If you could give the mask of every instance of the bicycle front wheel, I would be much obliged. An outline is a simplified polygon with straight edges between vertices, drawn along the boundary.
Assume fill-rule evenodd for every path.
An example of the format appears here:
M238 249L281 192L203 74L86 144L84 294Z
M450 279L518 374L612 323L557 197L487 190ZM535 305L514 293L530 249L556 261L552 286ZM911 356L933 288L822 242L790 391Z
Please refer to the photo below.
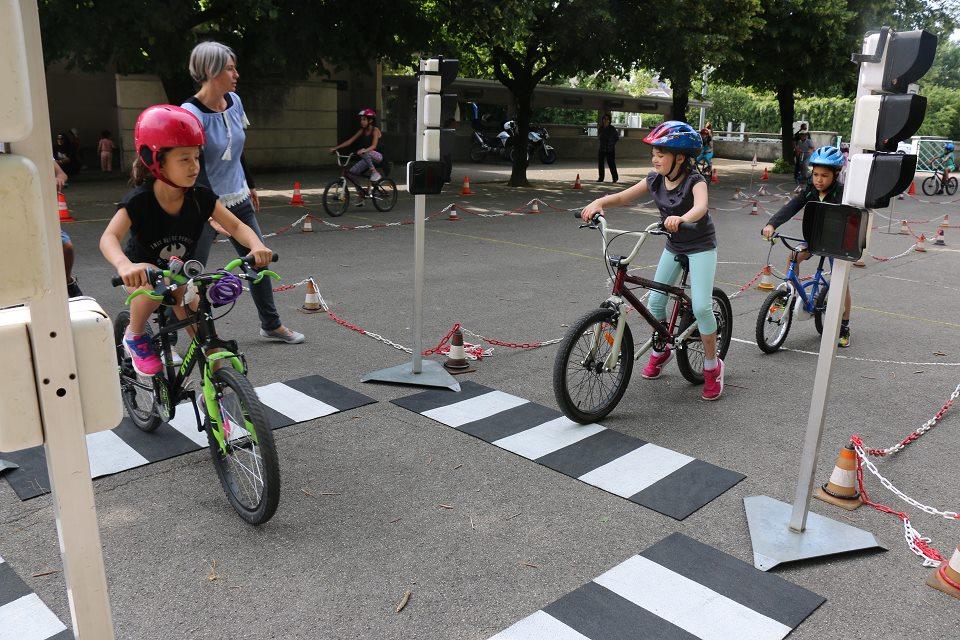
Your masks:
M824 285L820 289L815 299L814 306L814 323L818 334L822 335L824 325L823 321L826 312L827 298L829 287Z
M216 427L208 416L205 424L213 462L227 498L240 517L254 525L264 524L273 516L279 503L280 489L280 474L275 442L264 410L250 382L233 368L225 367L213 373L213 384L217 394L217 403L221 418L221 427ZM222 448L216 433L221 432L226 444Z
M375 209L381 212L385 212L389 211L395 206L398 196L397 188L395 183L392 179L386 178L374 184L371 190L371 196Z
M780 349L786 338L791 326L793 312L790 292L786 290L775 290L768 295L760 309L757 318L755 335L758 347L765 353L773 353Z
M938 193L941 188L941 183L938 175L932 175L923 180L922 185L922 190L926 196L932 196Z
M121 399L127 414L135 425L140 429L146 432L154 431L162 422L157 404L154 381L150 377L141 376L135 371L129 357L123 346L124 336L130 321L130 312L125 310L116 315L113 326L121 387ZM150 326L147 324L147 333L150 334Z
M327 214L332 217L338 217L343 215L347 210L349 206L349 189L346 179L340 178L327 185L324 191L322 199L323 206Z
M952 176L945 182L945 190L947 194L951 196L955 194L958 188L958 181L956 177Z
M620 353L612 370L606 371L603 366L613 347L619 316L613 309L601 308L588 313L571 326L562 342L554 363L553 382L555 397L561 409L568 418L582 424L589 424L603 418L614 409L624 394L632 374L634 346L629 324L625 327L620 349Z
M677 349L676 353L678 367L685 378L693 384L704 384L703 365L705 356L704 347L700 337L699 330L695 330L686 341L681 349ZM712 308L717 325L717 358L725 358L731 340L733 316L731 303L725 292L718 288L714 288L712 298ZM688 306L683 313L681 326L686 328L697 321L691 310Z

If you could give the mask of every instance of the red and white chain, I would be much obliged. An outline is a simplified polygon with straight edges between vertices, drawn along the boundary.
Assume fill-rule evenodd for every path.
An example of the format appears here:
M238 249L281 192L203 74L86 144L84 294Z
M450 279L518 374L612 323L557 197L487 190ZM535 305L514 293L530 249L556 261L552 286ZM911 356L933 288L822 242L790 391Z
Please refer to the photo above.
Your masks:
M904 438L897 444L885 449L865 449L866 454L873 457L884 457L893 455L900 452L910 444L937 425L956 400L960 395L960 384L958 384L948 400L932 418Z

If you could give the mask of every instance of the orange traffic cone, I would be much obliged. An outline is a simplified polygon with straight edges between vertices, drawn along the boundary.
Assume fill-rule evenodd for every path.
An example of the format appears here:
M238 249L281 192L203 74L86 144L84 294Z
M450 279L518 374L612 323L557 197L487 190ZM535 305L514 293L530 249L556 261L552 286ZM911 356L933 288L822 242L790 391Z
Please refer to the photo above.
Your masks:
M768 181L769 179L769 175L768 168L764 166L763 172L760 179L762 181Z
M911 182L910 186L908 190L907 195L912 196L916 196L916 187L914 182Z
M58 209L59 221L62 223L69 223L77 221L72 216L70 211L68 209L66 200L64 195L62 192L58 192Z
M840 450L833 472L828 482L815 490L814 496L821 500L852 511L861 506L862 502L857 486L856 459L856 453L851 442Z
M463 182L462 188L460 194L462 196L474 195L474 192L471 191L470 185L470 181L469 176L465 176Z
M914 247L916 252L926 252L927 250L925 244L926 239L923 233L921 233Z
M319 294L318 290L313 279L312 278L307 281L307 288L304 305L299 308L302 313L309 314L313 314L320 313L324 311Z
M926 584L955 598L960 599L960 546L954 550L954 551L949 561L942 562L939 568L935 569L926 581Z
M475 370L467 360L463 344L463 335L461 329L457 327L452 336L447 359L443 364L444 368L454 374L459 374L471 372Z
M294 192L291 200L289 204L291 206L304 206L305 203L302 197L301 192L301 187L300 182L294 182Z
M307 215L304 220L302 227L302 233L308 233L313 232L312 220L312 216Z
M580 181L580 176L579 172L576 176L575 182L573 186L573 189L578 190L582 189L581 180Z
M750 215L754 216L758 215L758 202L755 200L753 200L752 203Z
M535 200L532 201L532 205L529 214L538 214L540 213L539 206L539 201L535 199Z
M944 230L941 228L939 228L935 237L934 243L933 244L937 246L946 246Z
M449 208L448 217L448 221L458 221L462 219L459 216L455 205L451 205Z
M713 184L719 183L717 168L713 168L710 182Z
M766 264L762 271L761 279L758 285L758 289L763 290L774 290L773 275L770 266Z
M909 228L906 220L901 220L899 232L900 235L912 235Z
M949 223L949 215L945 214L942 221L939 226L939 228L947 228L950 226Z

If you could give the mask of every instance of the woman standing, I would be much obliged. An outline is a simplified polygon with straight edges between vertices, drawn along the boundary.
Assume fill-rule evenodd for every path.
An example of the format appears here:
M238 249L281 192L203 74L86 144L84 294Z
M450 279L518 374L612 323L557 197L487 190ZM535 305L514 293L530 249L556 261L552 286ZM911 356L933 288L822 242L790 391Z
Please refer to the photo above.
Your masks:
M259 206L259 200L243 155L246 128L249 123L239 96L234 91L239 77L234 51L225 45L213 41L200 43L192 51L189 63L190 74L200 86L199 91L181 106L196 115L203 125L206 140L201 157L201 173L199 181L207 184L219 197L220 202L262 239L262 234L256 216ZM296 345L304 341L304 335L283 326L275 305L270 278L264 278L259 284L251 286L251 293L257 308L261 324L260 336ZM208 224L195 251L195 257L205 264L218 230ZM229 238L239 256L246 256L250 249Z
M615 147L620 138L618 130L611 123L611 118L610 114L604 114L601 120L601 125L598 131L599 146L598 159L598 182L603 182L605 175L605 161L609 166L613 183L618 183L618 173L615 160Z

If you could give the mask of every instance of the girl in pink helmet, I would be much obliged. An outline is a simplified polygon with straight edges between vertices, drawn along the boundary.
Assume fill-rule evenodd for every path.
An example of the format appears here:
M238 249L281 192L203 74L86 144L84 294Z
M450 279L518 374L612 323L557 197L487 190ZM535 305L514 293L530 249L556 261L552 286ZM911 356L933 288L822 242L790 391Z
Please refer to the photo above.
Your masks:
M175 257L185 261L193 258L200 235L211 218L247 248L259 267L265 267L272 258L272 253L249 226L244 224L218 201L217 196L207 188L195 184L200 171L199 157L204 138L203 128L196 116L182 108L172 105L155 105L142 112L137 120L134 133L137 157L133 165L131 184L134 188L123 199L100 240L101 253L114 267L129 290L151 286L146 273ZM143 295L131 300L130 319L123 345L138 373L145 376L155 376L163 367L146 330L146 325L150 315L160 304ZM179 304L173 311L183 320L187 313ZM184 289L173 294L181 304ZM129 233L129 239L125 248L120 243Z
M373 109L365 108L359 112L360 128L356 133L347 140L331 148L329 153L334 153L338 150L357 143L361 146L356 153L360 157L360 161L353 165L349 171L357 175L363 175L367 170L371 171L370 178L371 182L379 182L382 178L376 167L382 165L384 160L381 129L376 125L376 113Z

